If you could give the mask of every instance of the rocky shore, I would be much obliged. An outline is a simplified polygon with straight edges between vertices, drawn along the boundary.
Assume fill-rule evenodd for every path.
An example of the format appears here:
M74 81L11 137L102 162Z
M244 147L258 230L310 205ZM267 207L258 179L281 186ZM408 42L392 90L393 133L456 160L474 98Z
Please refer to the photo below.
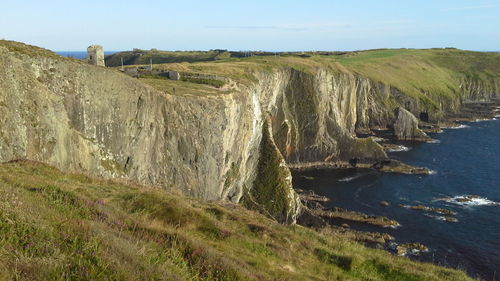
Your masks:
M432 173L429 169L425 168L412 166L404 163L400 161L392 159L381 160L359 159L354 159L351 161L342 161L320 162L312 162L296 164L290 164L289 167L291 170L298 171L324 170L335 169L349 169L353 168L362 169L369 169L376 170L382 172L386 172L408 174L423 174L423 175Z
M441 208L432 207L421 205L409 205L399 204L398 206L409 209L426 212L426 216L432 217L448 222L456 223L459 220L455 217L454 217L457 213L453 211L447 209ZM433 213L438 215L429 214Z
M351 211L336 207L327 209L321 204L329 201L330 199L324 196L317 195L311 190L306 191L301 189L295 189L304 207L301 214L297 219L297 223L304 226L314 228L325 232L341 234L349 237L361 242L364 242L370 245L377 245L379 247L390 241L394 240L394 237L386 233L360 231L351 229L350 224L365 224L383 228L395 228L399 226L399 223L386 217L369 215L364 213Z

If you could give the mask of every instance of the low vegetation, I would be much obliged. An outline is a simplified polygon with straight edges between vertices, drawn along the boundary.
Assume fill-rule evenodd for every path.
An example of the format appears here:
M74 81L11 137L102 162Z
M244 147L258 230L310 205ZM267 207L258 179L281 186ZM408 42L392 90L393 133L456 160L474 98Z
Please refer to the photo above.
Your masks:
M135 49L137 50L121 52L110 55L105 58L106 65L114 67L116 66L120 66L123 58L124 65L129 65L148 64L151 62L155 64L167 63L190 62L199 62L220 60L225 59L230 57L229 53L223 50L201 51L161 51L153 49L151 50L143 50Z
M257 56L189 63L184 62L180 63L158 64L153 67L160 70L175 70L181 72L201 73L209 75L215 75L229 78L236 82L249 85L258 81L257 73L273 72L279 69L290 68L302 72L313 74L319 69L325 69L335 73L341 72L368 78L373 81L389 86L400 93L418 102L423 111L440 114L445 111L452 112L458 108L464 79L478 83L485 87L492 87L495 81L500 80L500 53L485 53L459 50L455 49L381 49L365 51L341 53L328 53L314 52L302 54L294 53L278 56L271 55L265 56ZM208 87L219 87L219 85L213 85L211 81L190 81L204 84ZM394 95L384 102L391 104L395 103ZM482 91L494 90L488 88Z
M383 251L367 248L341 235L333 235L331 231L321 233L298 226L281 225L259 214L230 203L202 202L154 188L116 181L95 179L79 174L68 174L40 163L19 161L0 164L0 280L470 280L465 273L428 264L414 262L402 257L397 257Z

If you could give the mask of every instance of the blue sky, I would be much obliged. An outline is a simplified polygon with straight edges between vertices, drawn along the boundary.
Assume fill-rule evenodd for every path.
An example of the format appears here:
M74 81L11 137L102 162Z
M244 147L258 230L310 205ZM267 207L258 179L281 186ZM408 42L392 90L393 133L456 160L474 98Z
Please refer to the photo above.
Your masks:
M500 1L456 0L342 1L331 0L247 1L225 0L186 1L153 0L135 1L121 0L89 0L85 1L37 0L21 1L1 0L0 38L25 42L58 51L69 50L85 50L89 44L102 44L106 50L128 50L132 48L174 50L206 50L211 49L288 51L297 50L352 50L376 48L414 48L453 47L472 50L500 50Z

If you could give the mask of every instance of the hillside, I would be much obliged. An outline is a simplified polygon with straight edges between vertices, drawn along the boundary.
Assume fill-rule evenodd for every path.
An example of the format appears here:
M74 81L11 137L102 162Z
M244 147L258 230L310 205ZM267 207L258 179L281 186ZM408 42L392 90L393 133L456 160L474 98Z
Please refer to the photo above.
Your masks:
M204 202L167 192L157 187L140 186L119 181L97 179L75 173L69 174L43 164L29 161L15 161L0 165L0 280L370 280L471 280L462 272L411 261L406 258L393 256L385 251L367 248L337 233L324 229L321 233L295 225L285 226L235 204L215 202Z

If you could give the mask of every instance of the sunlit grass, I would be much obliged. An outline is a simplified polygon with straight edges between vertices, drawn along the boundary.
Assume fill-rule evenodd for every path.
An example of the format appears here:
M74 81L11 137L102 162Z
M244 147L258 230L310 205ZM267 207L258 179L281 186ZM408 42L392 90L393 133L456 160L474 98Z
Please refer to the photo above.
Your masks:
M259 214L230 203L203 202L149 187L91 178L77 174L67 174L42 164L29 162L0 164L0 280L7 280L469 280L464 273L427 264L412 262L405 258L395 257L384 251L367 248L340 235L323 234L298 226L281 225Z

